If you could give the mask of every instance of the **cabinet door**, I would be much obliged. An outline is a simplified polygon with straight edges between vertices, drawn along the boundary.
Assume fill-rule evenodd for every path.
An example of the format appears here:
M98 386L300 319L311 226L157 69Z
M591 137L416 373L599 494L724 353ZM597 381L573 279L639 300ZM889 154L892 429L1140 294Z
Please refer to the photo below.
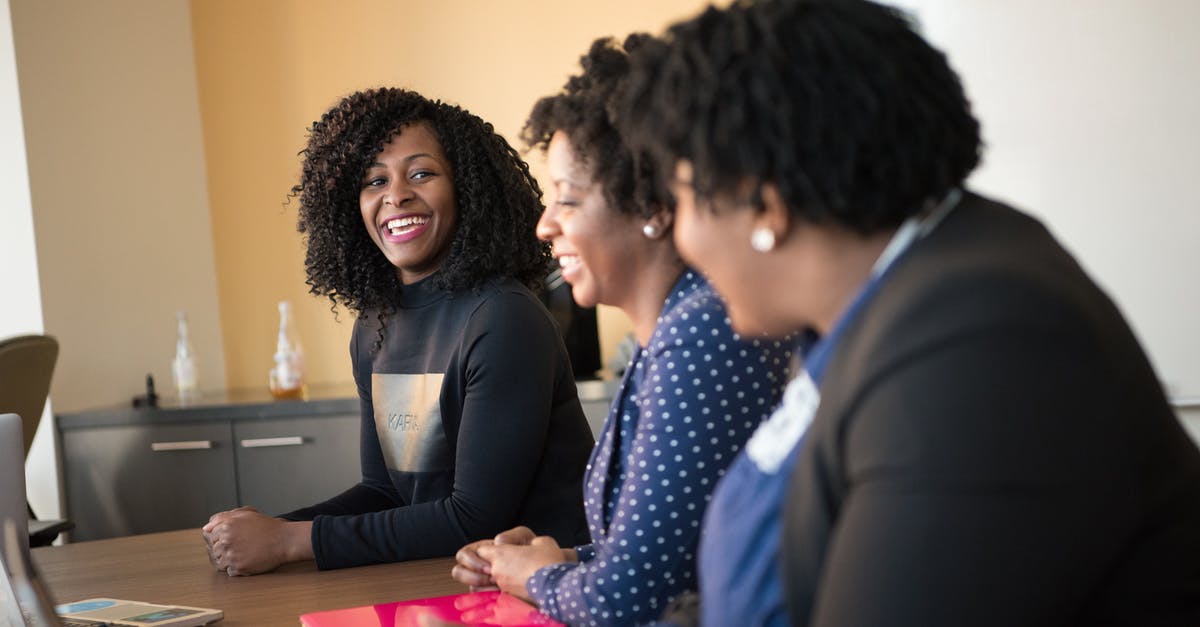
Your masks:
M228 422L101 427L64 431L62 435L65 491L69 518L77 524L71 535L73 541L89 540L202 526L212 513L236 507L236 489L231 431Z
M359 458L359 415L351 414L236 421L234 425L240 503L258 508L265 513L276 515L317 503L336 495L358 482L361 477Z

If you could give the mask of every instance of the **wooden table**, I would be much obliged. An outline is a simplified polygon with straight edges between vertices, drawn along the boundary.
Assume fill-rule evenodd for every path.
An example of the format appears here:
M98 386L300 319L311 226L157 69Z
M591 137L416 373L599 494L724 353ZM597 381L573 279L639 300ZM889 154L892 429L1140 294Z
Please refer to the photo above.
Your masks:
M122 598L148 602L216 608L225 611L224 627L267 627L276 625L299 626L298 615L311 612L466 592L466 587L451 580L452 557L318 572L313 561L288 564L271 573L250 577L230 577L215 570L208 560L200 530L193 529L78 543L34 549L32 555L57 603L96 597Z

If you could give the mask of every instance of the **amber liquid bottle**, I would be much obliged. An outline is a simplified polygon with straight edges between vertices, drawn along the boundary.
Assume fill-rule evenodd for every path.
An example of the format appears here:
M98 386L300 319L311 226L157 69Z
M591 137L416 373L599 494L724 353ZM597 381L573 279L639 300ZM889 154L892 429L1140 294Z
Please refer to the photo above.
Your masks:
M304 395L304 369L302 351L292 327L290 304L282 300L279 304L280 323L273 366L270 371L269 388L274 398L278 400L293 399L302 399Z

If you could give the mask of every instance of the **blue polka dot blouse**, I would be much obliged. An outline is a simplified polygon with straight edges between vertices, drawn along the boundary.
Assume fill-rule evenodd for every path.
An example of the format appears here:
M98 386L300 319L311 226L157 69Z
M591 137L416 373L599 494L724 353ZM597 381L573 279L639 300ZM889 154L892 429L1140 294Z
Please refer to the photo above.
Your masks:
M722 302L702 276L689 270L678 280L668 297L648 345L639 349L627 370L588 465L584 487L585 509L593 544L577 547L580 563L563 563L541 568L525 586L542 611L558 620L571 624L630 624L655 620L672 597L696 587L695 566L701 519L714 487L753 431L779 402L792 356L790 343L773 341L744 341L732 331Z

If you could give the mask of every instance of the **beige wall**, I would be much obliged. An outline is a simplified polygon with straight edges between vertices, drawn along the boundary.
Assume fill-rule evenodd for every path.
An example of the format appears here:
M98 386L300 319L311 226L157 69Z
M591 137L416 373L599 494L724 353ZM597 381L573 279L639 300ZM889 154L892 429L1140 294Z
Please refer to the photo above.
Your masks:
M45 330L59 339L61 349L51 392L56 413L128 402L144 390L144 375L153 373L161 391L171 388L170 364L174 351L174 311L180 307L190 314L203 387L222 387L225 381L210 222L188 9L183 1L137 0L10 0L26 140Z
M30 314L21 331L43 327L63 345L50 395L55 413L118 405L143 392L144 375L154 374L161 393L170 393L175 309L189 313L203 389L265 385L275 335L277 299L292 299L315 382L347 382L351 377L346 351L350 318L343 312L337 325L325 304L306 294L294 209L282 205L295 178L304 129L339 97L354 89L383 84L403 85L468 106L513 139L534 99L558 88L595 35L654 30L703 6L698 0L590 2L443 2L417 6L392 1L172 0L8 0L17 76L3 85L21 104L34 230L23 242L36 245L37 264L24 277L40 286L44 326L24 296L6 310ZM29 460L30 499L43 516L58 516L57 468L48 421ZM602 341L613 345L629 326L621 313L602 311ZM19 203L10 197L3 219L21 220ZM10 296L20 281L7 275L2 280ZM20 125L20 111L5 119Z
M198 82L208 168L214 239L229 386L264 385L273 347L277 299L292 300L307 358L310 383L350 381L347 347L352 318L343 311L335 324L327 303L307 294L294 206L284 207L287 192L296 179L305 129L341 96L358 89L381 85L403 86L463 105L490 122L513 143L531 105L540 96L557 91L593 38L642 30L657 32L669 22L696 12L705 4L697 0L582 2L447 0L431 3L354 0L335 2L271 0L205 0L191 2ZM629 326L618 312L604 311L604 343L611 346ZM528 155L537 172L542 169L540 154Z

